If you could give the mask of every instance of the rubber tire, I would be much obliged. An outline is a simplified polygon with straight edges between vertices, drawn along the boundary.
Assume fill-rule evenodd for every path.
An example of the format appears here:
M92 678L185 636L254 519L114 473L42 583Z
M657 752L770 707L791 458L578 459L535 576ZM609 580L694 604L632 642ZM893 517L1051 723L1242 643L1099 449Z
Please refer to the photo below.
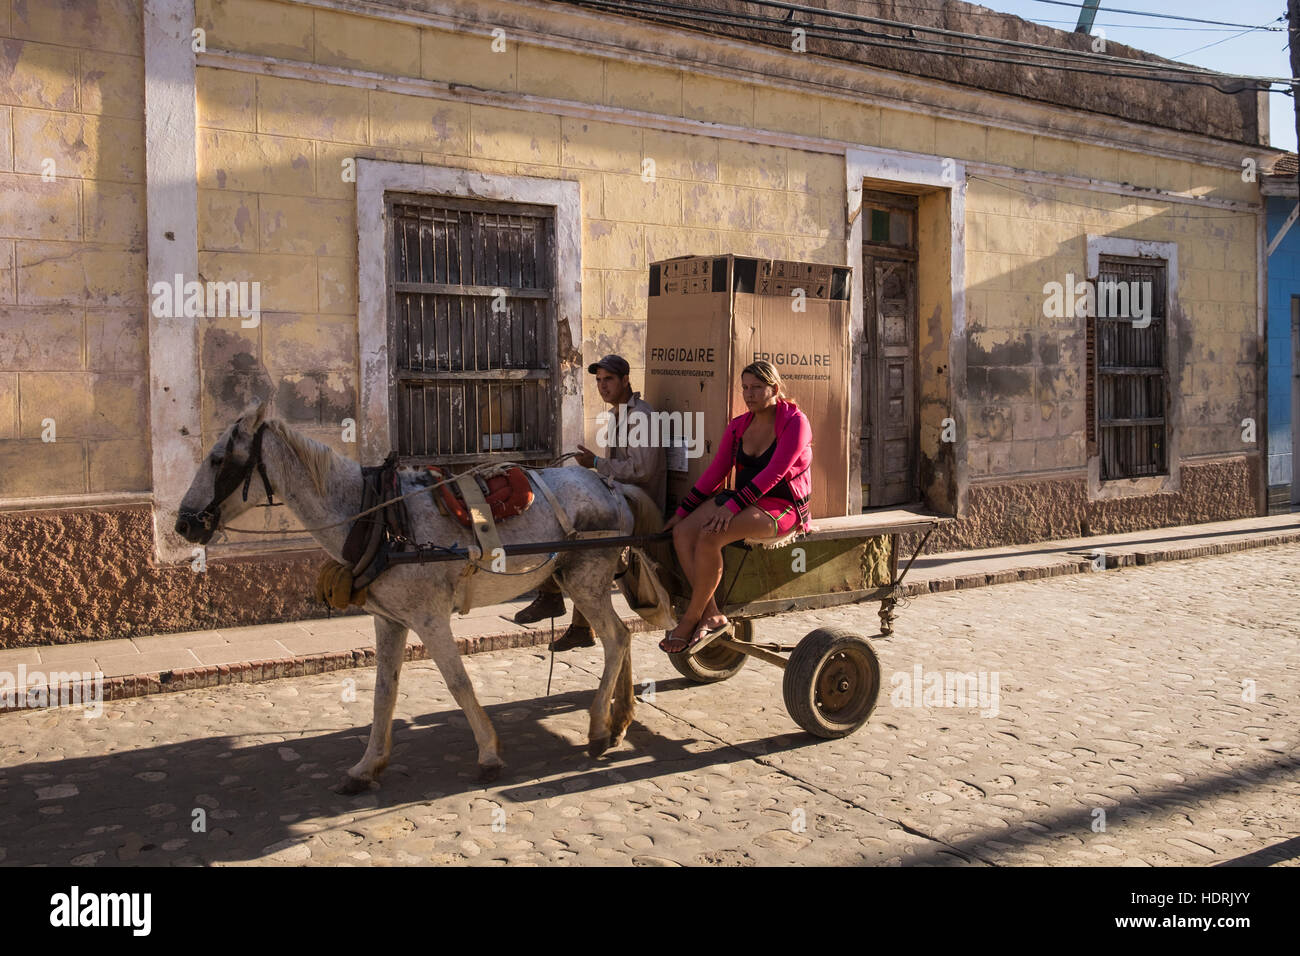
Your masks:
M715 645L710 645L697 655L688 655L684 652L668 655L673 666L680 674L696 683L704 684L720 682L733 676L741 670L749 658L746 654ZM735 622L734 640L752 642L753 636L753 622L743 618Z
M848 629L827 627L810 631L797 645L784 672L783 694L787 710L796 723L808 733L827 739L838 739L853 733L866 723L875 707L880 691L881 671L878 659L870 643L862 636ZM844 651L856 657L867 673L863 684L855 694L847 721L834 719L821 711L814 700L818 678L831 657Z

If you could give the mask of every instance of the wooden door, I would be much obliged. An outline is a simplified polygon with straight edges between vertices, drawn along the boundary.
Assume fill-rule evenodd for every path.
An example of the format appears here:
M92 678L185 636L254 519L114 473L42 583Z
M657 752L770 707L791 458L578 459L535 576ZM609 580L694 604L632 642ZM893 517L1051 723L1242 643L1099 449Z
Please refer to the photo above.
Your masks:
M868 251L864 256L864 320L867 336L862 379L864 392L862 437L863 501L866 507L886 506L917 501L917 461L918 427L916 400L917 325L914 263L908 259L893 258Z

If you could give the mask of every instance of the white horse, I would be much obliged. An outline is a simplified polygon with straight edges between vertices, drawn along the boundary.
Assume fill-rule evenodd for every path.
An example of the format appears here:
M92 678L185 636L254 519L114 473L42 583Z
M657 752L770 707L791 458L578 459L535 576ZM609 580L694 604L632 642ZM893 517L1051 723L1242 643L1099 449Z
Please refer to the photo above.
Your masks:
M465 578L466 560L392 565L370 584L364 609L375 617L377 671L373 721L367 749L336 789L352 794L369 788L390 760L392 720L408 628L418 635L468 719L477 742L480 779L493 780L504 767L495 730L475 694L452 634L449 617L471 585L476 604L500 603L533 589L554 572L564 591L592 625L605 650L604 670L590 710L588 753L595 758L620 741L633 717L634 703L629 631L614 610L610 590L619 555L617 548L562 551L553 566L519 574L544 563L545 555L508 556L503 575L481 570ZM221 525L264 501L269 490L286 504L312 536L332 558L340 563L351 517L361 510L363 480L359 465L269 416L261 403L245 413L223 433L200 466L179 508L176 532L192 543L206 544ZM663 522L653 501L638 488L620 483L616 494L596 474L582 467L541 469L541 474L577 530L643 534L657 532ZM414 541L466 547L473 540L469 530L440 512L429 493L405 499ZM538 493L528 511L498 524L503 545L563 540L564 534L545 496ZM413 479L427 472L401 468L402 494L421 487Z

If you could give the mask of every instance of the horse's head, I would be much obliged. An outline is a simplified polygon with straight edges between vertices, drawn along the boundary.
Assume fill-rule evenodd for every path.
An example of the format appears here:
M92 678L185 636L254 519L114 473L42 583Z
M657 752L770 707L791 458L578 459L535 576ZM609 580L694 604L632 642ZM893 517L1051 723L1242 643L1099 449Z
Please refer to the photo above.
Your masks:
M270 489L264 480L253 481L262 468L261 443L267 415L267 404L260 402L247 411L221 435L201 464L179 507L175 531L189 542L204 545L213 537L223 518L229 520L260 503Z

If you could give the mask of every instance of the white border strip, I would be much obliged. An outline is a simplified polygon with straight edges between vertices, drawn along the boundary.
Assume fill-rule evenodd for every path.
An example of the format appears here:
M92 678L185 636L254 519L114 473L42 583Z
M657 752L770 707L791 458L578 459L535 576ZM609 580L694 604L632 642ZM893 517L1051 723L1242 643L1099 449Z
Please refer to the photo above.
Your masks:
M146 200L147 218L147 270L150 291L156 282L174 283L177 274L190 280L198 277L197 167L195 57L191 47L194 18L193 0L144 0ZM159 562L172 563L190 559L192 548L171 530L172 517L202 458L198 326L192 317L157 318L148 310L148 357L150 372L150 435L155 555Z

